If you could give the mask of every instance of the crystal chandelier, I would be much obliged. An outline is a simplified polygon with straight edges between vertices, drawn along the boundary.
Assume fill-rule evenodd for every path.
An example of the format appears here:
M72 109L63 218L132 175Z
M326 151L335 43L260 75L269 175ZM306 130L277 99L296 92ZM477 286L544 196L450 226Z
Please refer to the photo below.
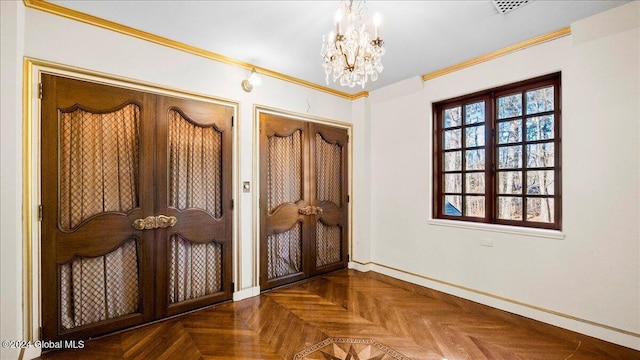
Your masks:
M376 81L384 68L380 59L385 52L384 42L379 36L380 15L375 13L373 20L374 26L374 33L373 38L365 25L367 19L366 8L364 1L357 2L351 1L341 1L334 19L336 27L328 35L324 35L321 55L324 59L323 67L326 75L327 85L330 77L335 81L340 79L340 85L353 87L357 84L364 88L368 80Z

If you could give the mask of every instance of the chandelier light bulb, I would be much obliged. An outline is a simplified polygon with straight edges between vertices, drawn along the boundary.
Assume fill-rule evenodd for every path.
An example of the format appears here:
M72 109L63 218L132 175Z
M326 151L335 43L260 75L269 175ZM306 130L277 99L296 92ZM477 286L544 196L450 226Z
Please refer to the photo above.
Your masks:
M381 17L379 13L377 11L374 15L373 20L374 26L378 27L379 26L381 25Z
M373 21L375 29L375 33L374 38L378 38L379 36L379 27L381 24L381 17L379 13L377 12L374 14Z

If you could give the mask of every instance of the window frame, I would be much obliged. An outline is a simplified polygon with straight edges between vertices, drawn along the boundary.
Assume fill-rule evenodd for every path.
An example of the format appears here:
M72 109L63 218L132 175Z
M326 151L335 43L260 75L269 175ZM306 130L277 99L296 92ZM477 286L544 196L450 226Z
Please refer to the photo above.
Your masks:
M512 226L523 228L558 230L562 229L561 126L562 107L561 100L561 72L550 74L433 103L432 108L432 127L433 131L432 164L433 175L432 182L432 217L436 220L449 220L473 223L481 223ZM498 149L507 146L521 146L521 165L518 169L521 174L522 189L520 193L507 196L522 198L522 220L507 220L498 218L498 191L499 173L506 169L498 169ZM467 148L476 149L477 147L466 146L465 129L476 124L465 124L465 106L483 100L485 104L484 115L485 136L484 141L484 171L467 170L465 166L465 155ZM466 191L466 175L470 173L484 173L484 194L485 217L467 216L465 212L466 201L464 197L474 194ZM547 87L554 86L554 110L527 114L526 105L526 92ZM527 200L536 198L552 198L554 202L553 222L543 222L527 220ZM526 123L527 118L546 116L553 114L553 139L543 139L527 140ZM553 195L527 193L527 171L553 171ZM553 167L530 167L527 163L527 145L554 144ZM522 94L522 114L510 118L498 119L497 99L504 96L517 93ZM521 141L498 144L498 122L521 120L520 131ZM461 166L460 170L444 171L444 152L460 150ZM444 128L444 110L461 106L461 125ZM445 194L461 196L460 215L445 215ZM445 149L445 131L461 129L460 148ZM447 173L461 175L459 193L445 192L445 177Z

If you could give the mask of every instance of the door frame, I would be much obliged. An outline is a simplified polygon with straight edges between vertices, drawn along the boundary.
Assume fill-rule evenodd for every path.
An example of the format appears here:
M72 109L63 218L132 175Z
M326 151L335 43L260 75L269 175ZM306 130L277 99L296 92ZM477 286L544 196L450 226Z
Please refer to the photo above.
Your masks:
M39 95L42 74L48 74L119 87L156 94L220 104L231 107L233 111L234 123L238 125L239 103L231 100L135 80L123 77L37 59L25 57L23 67L22 97L23 101L22 118L22 224L23 234L22 238L23 254L22 262L23 274L22 284L23 326L23 340L28 341L41 340L40 329L42 321L41 306L41 254L40 249L41 239L40 216L39 207L42 202L41 195L41 150L40 146L41 130L41 107ZM240 219L238 215L239 206L234 206L232 213L232 234L231 238L232 254L232 282L238 285L238 275L240 271L239 234ZM240 165L238 164L239 156L238 126L232 126L232 199L240 199L238 182ZM41 350L34 348L30 353L38 357Z
M254 105L253 128L253 187L255 190L253 193L253 253L254 255L252 267L255 293L260 294L260 261L261 257L260 248L261 221L260 216L260 191L261 187L260 178L260 114L268 114L288 118L294 120L325 125L347 130L349 140L347 143L347 154L348 158L347 165L347 193L350 199L347 212L348 218L347 222L348 226L347 239L347 264L349 266L353 252L353 226L352 222L353 216L353 140L353 124L341 121L314 116L261 105Z

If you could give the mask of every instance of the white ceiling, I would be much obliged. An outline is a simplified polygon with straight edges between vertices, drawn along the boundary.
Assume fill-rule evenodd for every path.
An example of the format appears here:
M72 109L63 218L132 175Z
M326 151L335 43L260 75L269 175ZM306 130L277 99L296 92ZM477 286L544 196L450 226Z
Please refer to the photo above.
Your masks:
M361 88L345 88L333 83L326 85L320 54L322 35L330 31L339 1L244 1L106 0L52 0L56 4L180 42L280 73L351 94L361 92ZM629 2L614 0L534 0L514 11L500 15L490 0L444 1L366 1L369 14L379 12L382 17L380 36L385 41L386 53L383 58L385 69L377 82L368 82L365 91L371 91L407 78L418 76L450 66L567 26L575 21Z

